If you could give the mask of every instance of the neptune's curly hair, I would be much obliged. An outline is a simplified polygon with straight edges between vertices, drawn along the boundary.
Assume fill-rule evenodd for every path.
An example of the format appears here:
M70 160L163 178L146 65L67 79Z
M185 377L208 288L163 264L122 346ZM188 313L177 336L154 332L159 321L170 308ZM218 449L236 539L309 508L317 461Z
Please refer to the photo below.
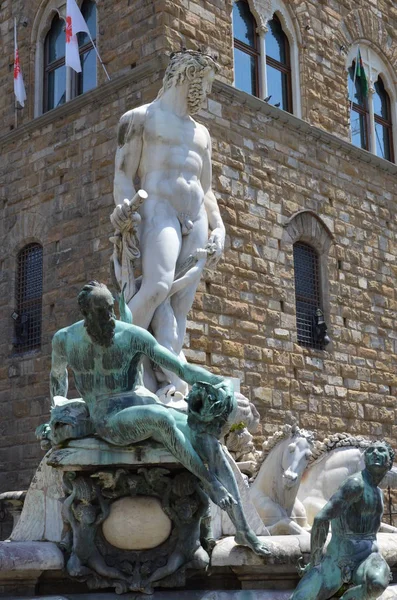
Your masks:
M89 309L92 293L99 290L110 293L106 285L95 280L92 280L85 285L80 292L78 296L78 304L81 312L85 317Z

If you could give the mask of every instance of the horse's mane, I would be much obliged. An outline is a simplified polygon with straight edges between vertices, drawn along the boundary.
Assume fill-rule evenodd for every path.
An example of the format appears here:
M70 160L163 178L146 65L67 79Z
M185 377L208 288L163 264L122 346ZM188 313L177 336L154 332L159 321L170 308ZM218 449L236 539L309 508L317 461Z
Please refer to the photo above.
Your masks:
M282 441L287 438L304 437L308 440L310 444L314 444L314 434L312 431L308 431L304 429L300 429L296 424L291 425L289 424L285 424L282 429L277 431L267 439L263 443L261 456L258 461L257 466L257 470L258 470L271 451Z
M325 454L337 448L346 447L367 448L371 442L367 439L361 436L353 436L347 433L338 433L330 436L322 441L316 440L316 441L312 450L312 455L309 461L309 465L311 465Z

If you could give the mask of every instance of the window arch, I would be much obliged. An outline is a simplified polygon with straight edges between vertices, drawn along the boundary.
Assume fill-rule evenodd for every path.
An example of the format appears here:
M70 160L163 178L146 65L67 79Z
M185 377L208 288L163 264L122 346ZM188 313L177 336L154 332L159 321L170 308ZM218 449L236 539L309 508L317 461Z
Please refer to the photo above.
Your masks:
M14 347L16 351L20 353L39 348L41 344L42 306L43 276L43 249L41 245L37 243L32 243L27 245L18 253L17 262L17 272L15 292L15 304L16 308L13 314L15 325Z
M256 23L249 6L247 0L237 0L233 6L233 24L234 46L234 62L235 84L237 88L259 97L259 59L258 38L256 30Z
M301 117L300 83L299 70L299 57L298 48L300 41L299 32L282 0L234 0L232 17L234 37L234 83L236 87L265 99L270 103ZM241 38L242 24L253 32L251 40ZM257 72L257 77L255 85L253 72L255 68Z
M351 142L356 145L394 163L395 150L394 146L396 135L396 98L395 84L388 67L375 51L364 43L353 45L348 54L347 61L350 114L350 130ZM365 77L361 75L360 68L364 69ZM359 59L358 50L360 51L361 63Z
M32 29L32 43L36 46L35 69L35 103L34 112L36 117L95 87L97 83L97 65L96 54L86 34L78 34L79 47L82 72L78 73L65 66L65 29L66 7L64 0L48 0L47 4L43 3L37 13ZM96 44L97 16L96 0L85 0L78 3L83 16L87 23L92 37Z

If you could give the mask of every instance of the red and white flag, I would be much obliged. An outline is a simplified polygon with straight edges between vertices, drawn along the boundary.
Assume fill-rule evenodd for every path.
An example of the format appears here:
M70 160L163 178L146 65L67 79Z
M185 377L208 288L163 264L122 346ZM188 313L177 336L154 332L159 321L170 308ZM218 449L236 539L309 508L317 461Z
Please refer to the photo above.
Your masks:
M82 72L81 63L79 53L79 48L78 44L77 33L81 32L85 32L91 37L86 21L85 21L75 0L67 0L66 11L66 43L65 64L73 69L77 72Z
M14 21L14 92L17 100L24 108L24 103L26 99L26 93L21 69L18 48L17 39L16 22L16 18Z

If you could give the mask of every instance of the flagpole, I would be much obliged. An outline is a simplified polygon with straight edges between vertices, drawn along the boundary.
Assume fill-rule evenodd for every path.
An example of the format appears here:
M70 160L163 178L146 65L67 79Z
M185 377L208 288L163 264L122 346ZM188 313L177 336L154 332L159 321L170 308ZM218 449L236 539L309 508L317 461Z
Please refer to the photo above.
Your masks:
M109 80L111 79L105 66L101 58L97 48L95 44L89 31L88 30L88 34L91 42L94 48L98 58L101 64L108 79Z
M353 82L353 88L351 100L350 105L350 120L349 118L350 124L350 128L349 126L350 132L350 139L352 143L353 131L352 133L351 116L353 105L355 89L357 73L358 69L359 54L360 50L358 45L357 51L357 55L356 59L354 75Z
M16 130L18 126L18 102L16 97L14 95L14 124ZM17 44L17 24L15 16L14 19L14 65L15 63L15 55Z

